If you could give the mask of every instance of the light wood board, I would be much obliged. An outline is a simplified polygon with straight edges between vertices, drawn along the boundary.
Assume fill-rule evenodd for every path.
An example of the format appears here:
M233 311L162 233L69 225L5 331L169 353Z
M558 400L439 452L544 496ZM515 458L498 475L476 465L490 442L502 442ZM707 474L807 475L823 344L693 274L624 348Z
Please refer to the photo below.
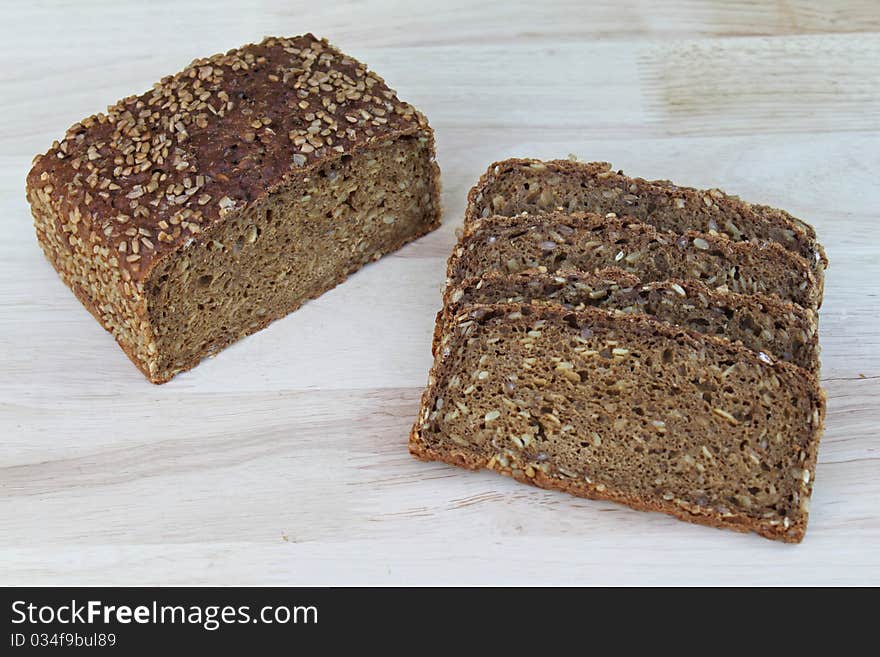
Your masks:
M0 584L347 584L880 583L880 239L877 228L880 187L880 21L875 2L738 1L452 2L99 2L8 2L0 30L0 208L4 230L0 246ZM566 157L607 160L635 175L722 188L750 200L783 207L814 224L831 260L821 318L822 378L829 400L807 538L799 547L682 523L669 518L525 487L500 476L414 461L404 447L430 363L429 344L447 257L460 224L467 190L491 161L511 156ZM289 35L307 31L326 36L382 74L406 98L425 111L437 132L445 209L443 229L360 272L328 294L164 386L150 386L59 280L37 247L23 190L31 159L75 121L202 56L274 34Z

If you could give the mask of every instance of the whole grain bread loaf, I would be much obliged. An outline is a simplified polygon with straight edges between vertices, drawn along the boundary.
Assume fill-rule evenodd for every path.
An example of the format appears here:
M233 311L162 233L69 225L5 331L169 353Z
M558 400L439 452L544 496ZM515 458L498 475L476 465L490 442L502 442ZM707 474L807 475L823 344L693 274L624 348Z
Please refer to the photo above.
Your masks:
M824 397L813 374L786 362L770 362L742 345L672 326L640 314L626 315L589 307L575 311L552 305L497 304L465 306L450 325L451 337L437 355L410 439L410 451L420 459L443 461L471 469L488 468L544 488L561 490L585 497L618 501L637 509L661 511L687 521L758 533L769 538L798 543L804 536L819 439L824 417Z
M812 267L805 259L775 243L757 244L733 241L719 234L712 235L690 231L680 234L659 230L649 225L610 215L605 217L587 213L568 214L552 212L539 215L495 216L477 219L468 226L460 242L454 249L448 264L446 302L455 286L466 279L481 277L492 272L513 274L526 269L538 268L551 273L563 269L575 269L587 272L613 266L634 274L644 282L683 279L697 280L712 288L722 288L732 292L770 294L809 308L817 308L821 302L822 289Z
M807 259L821 278L827 259L812 227L784 211L744 202L717 189L703 190L678 186L668 181L651 181L626 176L620 171L613 171L608 162L585 163L567 160L542 161L533 159L510 159L492 164L470 192L465 222L469 223L481 217L552 211L611 213L630 217L663 230L681 233L691 230L725 235L734 241L775 242Z
M762 293L746 295L712 289L696 281L683 279L643 283L636 277L615 267L589 273L564 269L552 274L531 270L510 275L491 273L481 278L471 278L455 286L449 293L450 304L439 313L435 328L434 347L435 353L448 324L463 307L475 304L515 303L556 304L572 310L594 307L628 314L643 313L665 322L701 333L740 342L766 359L780 359L816 373L820 367L816 312Z
M324 40L308 35L291 38L273 38L197 61L142 94L123 99L104 112L78 122L45 154L36 158L26 184L40 246L66 283L150 380L160 384L234 341L256 331L345 279L354 270L439 226L439 186L433 134L424 116L397 96L380 77Z

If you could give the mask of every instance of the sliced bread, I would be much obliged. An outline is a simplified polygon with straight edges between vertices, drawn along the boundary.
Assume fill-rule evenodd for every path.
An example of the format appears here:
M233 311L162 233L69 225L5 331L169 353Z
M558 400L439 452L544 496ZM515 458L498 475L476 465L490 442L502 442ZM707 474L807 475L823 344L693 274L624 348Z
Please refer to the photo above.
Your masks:
M770 294L806 307L817 308L821 303L822 287L811 266L805 259L775 243L757 244L733 241L721 235L712 235L690 231L680 234L659 230L649 225L610 215L605 217L587 213L567 214L555 212L542 215L495 216L476 220L468 227L448 262L446 302L455 285L465 280L494 272L510 274L535 267L551 273L563 269L576 269L589 272L613 265L634 274L644 282L678 279L695 279L712 288L723 288L733 292Z
M637 509L660 511L691 522L754 532L773 539L799 543L805 532L818 444L824 416L824 396L811 373L788 363L768 361L741 345L699 334L639 314L627 315L587 307L576 312L553 305L496 304L466 306L449 326L451 337L437 355L410 439L410 450L418 459L443 461L471 469L489 468L543 488L563 490L583 497L613 500Z
M449 294L450 303L441 312L436 324L434 341L435 351L446 326L462 307L473 304L514 303L554 303L575 311L589 306L626 313L642 313L695 332L722 337L739 342L756 352L763 352L766 358L778 358L816 373L819 367L819 351L816 313L799 305L782 301L778 297L759 294L746 295L711 289L696 281L680 279L642 284L638 278L617 268L610 268L590 273L563 269L553 274L531 271L508 275L491 273L481 278L471 278L457 285Z
M542 161L531 159L510 159L492 164L469 194L466 224L482 217L561 210L569 212L586 211L630 217L664 230L680 233L690 230L723 234L736 241L775 242L807 259L819 273L827 266L827 258L811 226L783 211L760 205L753 205L715 189L703 190L678 186L668 181L651 181L626 176L620 171L613 171L607 162L586 163L567 160Z

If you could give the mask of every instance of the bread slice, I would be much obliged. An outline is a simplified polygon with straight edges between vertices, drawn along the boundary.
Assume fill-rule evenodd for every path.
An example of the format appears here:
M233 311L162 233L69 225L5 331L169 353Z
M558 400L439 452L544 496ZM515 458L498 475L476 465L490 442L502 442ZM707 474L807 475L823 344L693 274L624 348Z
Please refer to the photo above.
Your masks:
M682 279L642 284L638 278L617 268L610 268L590 273L562 269L553 275L532 270L511 275L492 273L482 278L471 278L457 285L450 293L450 304L441 311L436 324L434 341L435 351L446 326L462 307L474 304L514 303L557 304L572 310L594 307L625 313L642 313L697 332L738 341L753 351L797 365L815 373L819 367L819 351L816 312L763 294L746 295L711 289L696 281Z
M510 159L492 164L470 193L465 222L469 223L480 217L561 210L569 212L585 211L631 217L660 229L680 233L692 230L707 233L720 233L736 241L775 242L807 259L819 273L827 266L827 258L811 226L783 211L760 205L752 205L716 189L702 190L674 185L668 181L651 181L626 176L620 171L613 171L607 162L586 163L567 160L542 161L531 159Z
M162 383L240 338L262 328L344 280L352 272L439 226L439 173L435 160L433 133L424 116L394 93L378 75L321 39L308 35L289 38L268 37L263 41L199 60L140 95L124 98L104 112L78 122L43 155L36 158L26 184L39 244L66 284L152 382Z
M566 491L584 497L618 501L637 509L661 511L692 522L754 532L773 539L799 543L805 532L819 439L824 417L824 396L812 374L789 363L771 362L741 345L672 326L639 314L625 316L590 307L574 311L551 305L498 304L465 306L450 325L451 337L437 355L410 439L410 452L420 459L443 461L471 469L488 468L544 488Z
M469 278L480 277L490 272L511 273L533 268L554 272L564 268L588 271L614 266L634 274L644 282L678 279L695 279L713 288L722 287L732 292L770 294L806 307L817 308L821 302L821 284L805 259L775 243L758 245L745 242L734 242L721 235L711 235L690 231L681 235L659 230L649 225L610 215L606 217L585 213L567 214L553 212L538 216L492 217L477 220L470 225L449 260L447 275L448 289Z

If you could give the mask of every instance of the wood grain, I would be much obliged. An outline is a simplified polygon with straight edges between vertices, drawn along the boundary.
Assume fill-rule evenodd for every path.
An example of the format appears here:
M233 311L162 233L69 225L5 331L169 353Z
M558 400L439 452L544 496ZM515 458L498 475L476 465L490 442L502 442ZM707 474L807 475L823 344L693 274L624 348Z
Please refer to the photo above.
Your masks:
M627 583L880 584L880 331L876 215L880 199L880 78L880 20L874 2L708 2L693 0L611 2L448 2L422 7L400 1L327 3L263 2L257 12L231 2L115 3L82 0L74 13L47 1L10 6L0 29L0 50L9 64L0 71L0 210L6 224L0 254L0 584L36 584ZM472 473L412 460L404 448L430 362L430 338L445 267L470 185L491 161L515 155L563 158L569 153L612 162L632 174L724 189L752 200L784 207L814 224L831 260L821 318L823 379L830 401L806 541L794 547L529 488L487 473ZM437 131L446 212L442 229L362 271L335 290L162 387L149 385L58 279L36 246L22 189L31 158L77 120L201 56L273 34L306 32L320 33L368 63L428 115Z

